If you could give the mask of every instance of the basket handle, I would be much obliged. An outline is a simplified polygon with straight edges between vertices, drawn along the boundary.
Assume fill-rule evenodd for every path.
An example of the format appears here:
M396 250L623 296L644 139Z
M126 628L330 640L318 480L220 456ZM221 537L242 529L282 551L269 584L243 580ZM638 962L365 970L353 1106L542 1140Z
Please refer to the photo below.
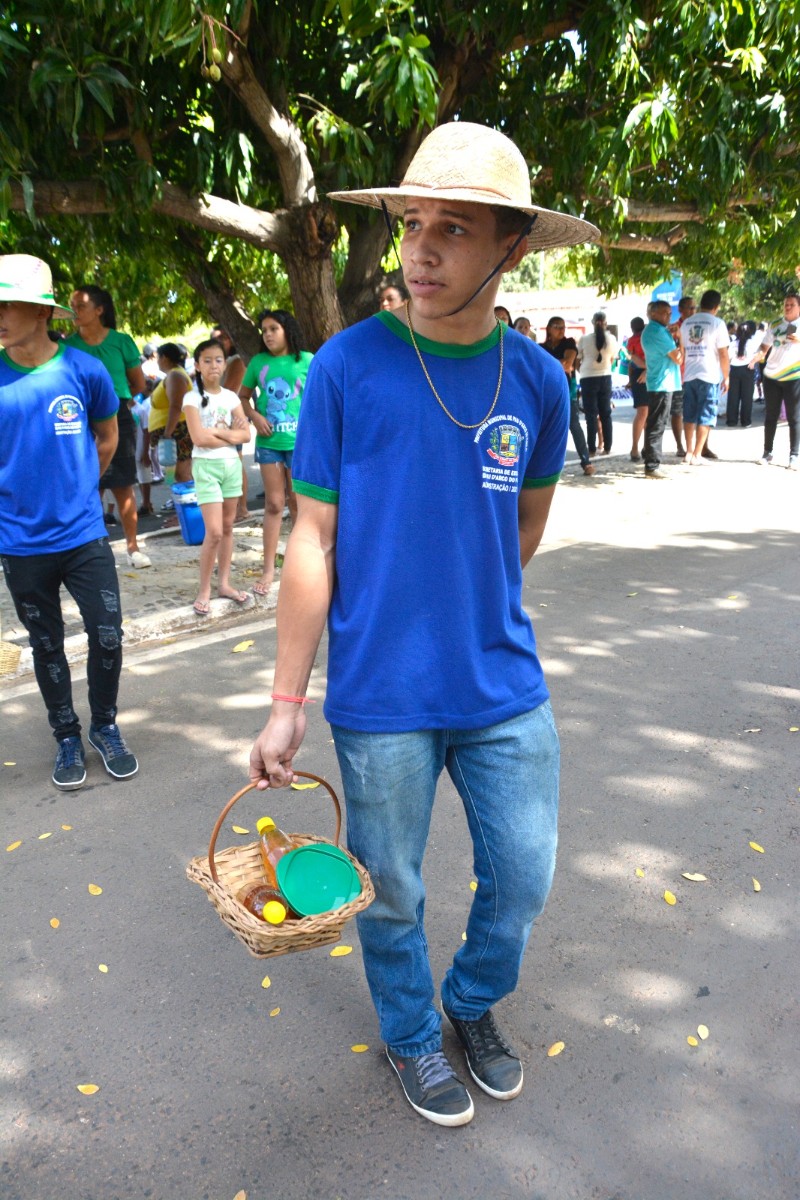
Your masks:
M250 783L237 792L226 805L218 818L211 835L208 853L209 870L212 878L215 883L219 882L214 859L214 855L218 834L227 815L239 799L258 785ZM334 790L325 779L310 773L299 771L294 771L295 776L311 780L323 785L329 793L336 812L336 826L334 838L334 843L338 848L341 829L341 808L339 800Z

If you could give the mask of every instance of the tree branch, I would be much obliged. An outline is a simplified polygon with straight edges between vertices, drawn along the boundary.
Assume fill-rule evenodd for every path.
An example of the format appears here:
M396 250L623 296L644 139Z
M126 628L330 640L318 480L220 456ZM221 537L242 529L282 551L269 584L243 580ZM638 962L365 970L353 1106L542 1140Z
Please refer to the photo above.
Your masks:
M284 255L289 234L285 212L270 213L208 194L192 196L168 182L164 182L161 197L153 198L152 211L224 236L240 238L262 248ZM115 207L102 185L91 181L59 182L41 181L34 184L34 209L37 214L84 215L112 213ZM11 182L11 207L16 211L25 211L24 197L20 185Z

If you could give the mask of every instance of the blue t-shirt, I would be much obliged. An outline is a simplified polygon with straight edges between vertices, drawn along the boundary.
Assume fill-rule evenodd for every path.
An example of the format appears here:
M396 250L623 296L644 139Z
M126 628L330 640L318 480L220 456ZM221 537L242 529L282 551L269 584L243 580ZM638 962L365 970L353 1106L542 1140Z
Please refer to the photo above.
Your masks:
M674 339L665 326L656 321L650 321L642 333L641 338L646 364L646 384L648 392L675 392L681 389L680 365L667 356L676 349Z
M106 535L98 489L99 469L97 450L90 423L114 417L119 404L108 371L95 359L61 342L55 356L42 366L27 369L13 363L5 351L0 352L0 420L3 432L0 441L0 551L10 555L29 556L72 549Z
M435 728L480 729L534 708L548 698L530 621L522 606L517 497L523 487L548 487L558 480L564 461L569 418L568 386L562 366L532 341L513 331L505 332L503 384L493 414L476 429L460 429L445 413L427 383L405 325L385 311L335 336L315 355L306 383L293 462L295 491L338 505L335 584L329 616L328 687L324 713L330 722L360 731L395 732ZM469 347L416 338L435 386L453 415L466 424L482 421L491 406L499 371L498 332Z

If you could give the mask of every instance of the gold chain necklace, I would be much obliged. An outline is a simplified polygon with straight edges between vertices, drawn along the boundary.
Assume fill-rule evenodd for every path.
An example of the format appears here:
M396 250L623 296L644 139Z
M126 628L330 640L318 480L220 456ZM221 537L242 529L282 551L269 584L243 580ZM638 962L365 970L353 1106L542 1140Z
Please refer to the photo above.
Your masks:
M427 381L437 401L450 420L460 428L468 430L479 428L490 418L496 406L499 396L502 382L504 361L503 346L503 333L502 322L496 321L499 332L499 355L500 361L497 385L493 401L489 410L483 419L473 424L466 424L458 420L449 410L438 393L431 378L416 341L410 311L410 301L406 301L405 305L408 327L412 343Z

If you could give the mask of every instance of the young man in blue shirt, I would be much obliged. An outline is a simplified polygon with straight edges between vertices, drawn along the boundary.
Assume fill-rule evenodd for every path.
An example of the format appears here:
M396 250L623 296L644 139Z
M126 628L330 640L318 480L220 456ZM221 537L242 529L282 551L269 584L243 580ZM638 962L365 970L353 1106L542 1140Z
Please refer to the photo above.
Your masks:
M462 799L473 844L477 887L463 944L442 984L443 1008L466 1053L468 1070L484 1092L508 1100L522 1089L522 1064L496 1026L491 1007L514 989L530 928L547 898L555 863L559 760L558 740L530 621L521 604L522 571L539 544L564 458L569 418L568 386L561 365L533 342L498 322L493 310L501 275L532 249L591 240L598 234L592 225L531 205L528 165L510 139L485 127L455 122L438 128L424 141L399 187L338 194L335 198L376 207L402 219L401 262L409 300L402 310L380 313L331 339L315 357L307 379L294 459L298 519L287 550L278 607L278 653L270 719L251 752L251 778L262 786L287 786L305 729L306 690L325 621L330 632L326 716L331 723L344 786L350 851L372 872L377 899L358 919L365 969L389 1059L414 1110L435 1123L455 1127L473 1118L473 1102L442 1051L442 1034L423 926L425 896L421 872L437 778L446 768Z
M672 397L681 387L680 363L682 355L667 327L671 317L671 305L665 301L654 301L648 307L649 322L641 334L641 342L645 357L648 412L644 433L644 466L646 478L659 480L667 477L660 471L663 433L671 410Z
M29 634L36 676L58 747L52 781L61 790L79 789L87 779L80 723L73 707L70 672L64 651L64 632L59 589L63 583L78 605L88 637L87 677L91 718L88 740L99 751L109 775L118 780L136 774L138 763L123 741L116 723L118 687L122 661L121 607L115 563L107 538L97 484L117 445L117 398L106 368L86 353L50 340L47 326L51 318L72 320L72 310L55 305L50 269L42 260L26 255L0 256L0 417L4 434L0 443L0 561L19 618Z

